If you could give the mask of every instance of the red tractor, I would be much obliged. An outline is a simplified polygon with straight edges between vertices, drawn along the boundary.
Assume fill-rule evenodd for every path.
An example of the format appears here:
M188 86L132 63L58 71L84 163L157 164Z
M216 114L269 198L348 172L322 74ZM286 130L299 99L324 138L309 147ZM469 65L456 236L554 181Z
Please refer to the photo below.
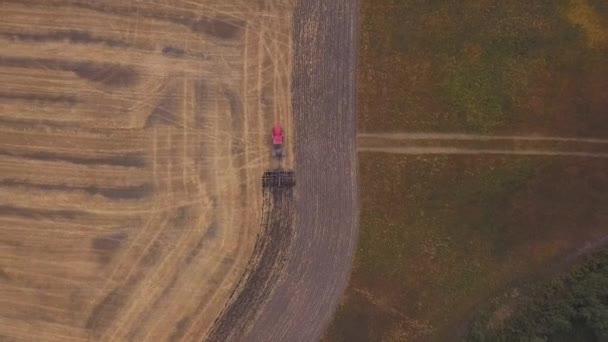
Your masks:
M279 159L283 157L284 155L284 151L283 147L284 139L282 127L278 124L277 124L273 127L272 134L273 156L274 157Z
M284 157L284 137L282 128L279 124L275 124L272 130L272 155L279 160L278 167L265 171L261 181L264 188L272 188L276 189L283 188L290 188L295 186L295 178L294 171L285 169L281 165L280 159Z

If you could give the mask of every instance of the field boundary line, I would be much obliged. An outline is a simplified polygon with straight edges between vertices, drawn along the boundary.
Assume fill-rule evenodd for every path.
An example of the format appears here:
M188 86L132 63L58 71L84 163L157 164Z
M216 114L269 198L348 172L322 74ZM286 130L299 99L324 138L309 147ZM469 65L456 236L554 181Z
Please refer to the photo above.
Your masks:
M447 155L482 155L486 154L501 155L513 155L536 156L565 156L576 157L599 158L608 158L608 153L600 153L552 150L540 150L534 149L524 150L477 149L436 147L359 147L357 152L371 152L393 154L424 155L440 154Z
M572 142L603 144L608 144L608 139L579 137L570 137L550 136L532 135L527 136L517 135L485 135L475 134L453 133L426 133L422 132L418 133L407 133L358 133L356 138L372 138L392 140L474 140L481 141L504 140L538 141Z

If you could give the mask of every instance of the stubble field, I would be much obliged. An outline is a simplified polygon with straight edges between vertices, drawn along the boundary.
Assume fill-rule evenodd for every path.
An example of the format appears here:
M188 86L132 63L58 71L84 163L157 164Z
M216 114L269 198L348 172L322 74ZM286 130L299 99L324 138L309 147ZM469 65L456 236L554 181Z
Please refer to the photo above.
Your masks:
M64 1L1 1L0 104L0 339L31 341L123 340L191 340L203 337L222 310L248 263L259 231L262 212L261 174L269 166L268 133L274 121L283 123L290 148L293 144L291 105L291 2L205 1L92 2ZM288 150L285 166L293 166L293 152Z

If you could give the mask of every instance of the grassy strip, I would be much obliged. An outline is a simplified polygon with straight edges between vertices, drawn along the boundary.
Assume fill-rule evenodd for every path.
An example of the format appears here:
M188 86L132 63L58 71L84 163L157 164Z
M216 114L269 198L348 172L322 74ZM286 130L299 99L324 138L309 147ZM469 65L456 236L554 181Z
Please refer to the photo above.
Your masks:
M477 342L488 341L608 341L608 250L587 257L581 264L575 267L567 274L547 282L531 285L502 299L501 305L495 307L492 313L488 313L475 322L468 340Z
M602 234L608 222L604 214L608 204L608 180L604 175L608 162L600 160L575 160L548 158L451 156L413 157L361 154L362 202L359 243L352 276L344 301L328 333L328 339L334 341L405 340L423 341L452 339L459 330L466 334L468 321L480 304L514 282L526 277L543 273L548 264Z

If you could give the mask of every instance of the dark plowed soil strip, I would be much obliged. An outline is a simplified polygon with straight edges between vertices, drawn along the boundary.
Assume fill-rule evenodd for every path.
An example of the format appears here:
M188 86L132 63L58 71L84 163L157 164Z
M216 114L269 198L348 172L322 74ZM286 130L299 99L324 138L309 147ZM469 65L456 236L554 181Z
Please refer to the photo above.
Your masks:
M89 215L85 212L73 210L59 210L37 209L28 208L5 205L0 205L0 217L16 217L40 220L44 219L51 220L72 220L81 219Z
M140 8L138 11L138 17L148 18L184 26L191 30L192 32L205 34L218 39L227 40L233 40L238 38L244 26L244 22L235 18L234 16L215 18L197 18L189 16L186 11L179 11L179 14L175 14L171 15L169 10L161 13ZM37 5L54 6L69 6L86 9L97 12L119 16L126 16L124 8L96 2L81 2L69 0L47 0L43 1L5 0L3 2L26 3Z
M55 130L55 131L63 129L74 129L82 127L79 123L75 122L62 122L54 120L36 119L20 119L0 117L0 125L3 128L7 128L15 130L38 130L42 131L46 130L50 131ZM82 130L85 132L88 130L84 129Z
M255 319L260 306L269 296L284 268L286 258L293 236L293 221L294 217L293 194L293 188L268 188L264 189L261 231L255 246L254 252L247 269L234 292L232 297L213 327L207 338L210 341L230 341L244 335L246 330Z
M64 103L69 105L73 105L77 103L78 99L74 96L58 96L38 94L23 94L4 92L0 91L0 99L4 100L8 100L27 101L33 103Z
M107 188L102 188L94 186L83 187L71 186L63 184L38 184L10 179L0 180L0 187L19 187L33 189L52 191L75 192L83 192L89 195L95 196L96 195L102 196L108 199L117 200L128 200L141 199L152 195L153 191L152 185L147 183L139 185L131 186Z
M4 32L0 32L0 37L14 41L22 41L42 43L47 42L56 42L67 41L74 44L104 44L110 47L129 47L128 43L119 40L97 37L86 31L69 30L67 31L61 31L46 33L24 33Z
M125 154L120 156L100 157L78 157L64 154L41 152L17 152L9 150L0 150L0 156L21 157L19 158L31 159L41 161L48 161L65 162L73 164L82 165L96 166L100 165L128 167L143 168L146 164L145 157L141 154L134 153Z
M110 63L98 63L87 61L71 61L49 58L28 58L6 57L0 57L0 66L10 67L54 70L69 71L81 78L90 81L113 87L127 87L135 85L139 80L139 73L133 66Z

